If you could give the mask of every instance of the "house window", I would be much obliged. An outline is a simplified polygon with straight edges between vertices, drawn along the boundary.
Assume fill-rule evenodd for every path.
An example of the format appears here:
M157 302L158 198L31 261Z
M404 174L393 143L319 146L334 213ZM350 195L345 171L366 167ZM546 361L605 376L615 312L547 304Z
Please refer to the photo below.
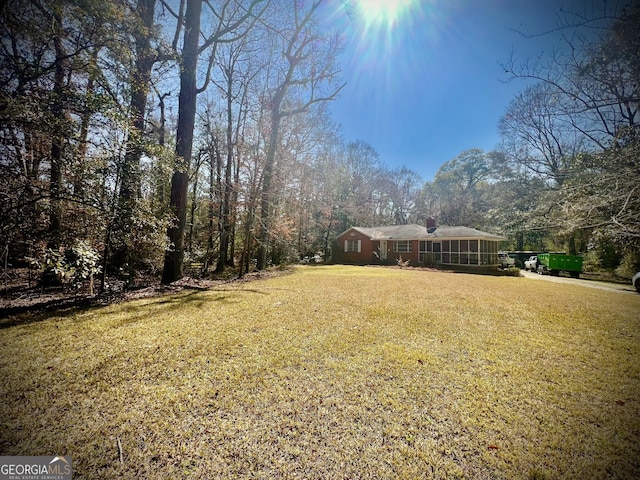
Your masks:
M395 243L395 247L394 252L399 253L410 253L411 251L411 241L406 240L404 241L396 241Z
M345 252L360 252L361 250L361 241L359 240L345 240Z

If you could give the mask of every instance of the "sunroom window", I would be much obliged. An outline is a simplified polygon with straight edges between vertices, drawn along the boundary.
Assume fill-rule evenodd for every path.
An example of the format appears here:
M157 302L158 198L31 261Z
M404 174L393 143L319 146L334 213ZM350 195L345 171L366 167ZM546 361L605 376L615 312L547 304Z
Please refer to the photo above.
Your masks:
M491 264L496 263L495 258L497 255L497 242L482 240L446 240L442 242L442 262L449 264L472 265L485 264Z

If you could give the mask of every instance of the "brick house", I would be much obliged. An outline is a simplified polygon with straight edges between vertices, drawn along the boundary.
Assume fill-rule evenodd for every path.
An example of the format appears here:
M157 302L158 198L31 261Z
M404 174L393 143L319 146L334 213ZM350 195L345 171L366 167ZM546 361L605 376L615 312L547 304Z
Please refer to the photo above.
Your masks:
M426 226L414 224L366 228L362 227L351 227L337 237L333 252L333 260L338 263L359 264L396 264L399 258L413 266L442 266L473 268L498 266L498 243L507 239L501 236L462 226L436 226L435 221L429 217Z

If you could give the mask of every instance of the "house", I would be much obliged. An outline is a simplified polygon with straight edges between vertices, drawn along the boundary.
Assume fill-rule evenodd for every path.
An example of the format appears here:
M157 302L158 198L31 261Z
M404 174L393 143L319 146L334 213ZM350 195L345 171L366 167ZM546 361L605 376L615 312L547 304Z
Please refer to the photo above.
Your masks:
M396 264L399 258L413 266L431 266L444 265L454 267L458 266L468 268L498 266L498 243L507 239L501 236L462 226L436 226L434 219L428 218L426 226L414 224L366 228L362 227L351 227L337 237L333 258L337 263L368 264Z

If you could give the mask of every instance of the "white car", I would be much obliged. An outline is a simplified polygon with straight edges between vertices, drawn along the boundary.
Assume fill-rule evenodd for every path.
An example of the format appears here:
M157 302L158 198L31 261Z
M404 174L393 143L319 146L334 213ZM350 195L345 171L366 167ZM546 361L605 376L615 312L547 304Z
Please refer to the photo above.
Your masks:
M634 286L638 293L640 293L640 272L637 272L632 278L632 285Z
M515 258L509 256L507 251L499 251L498 254L498 259L500 264L503 268L507 268L512 267L515 265Z
M535 256L530 256L528 260L524 262L525 270L537 271L538 264L537 257L537 256L533 255Z

